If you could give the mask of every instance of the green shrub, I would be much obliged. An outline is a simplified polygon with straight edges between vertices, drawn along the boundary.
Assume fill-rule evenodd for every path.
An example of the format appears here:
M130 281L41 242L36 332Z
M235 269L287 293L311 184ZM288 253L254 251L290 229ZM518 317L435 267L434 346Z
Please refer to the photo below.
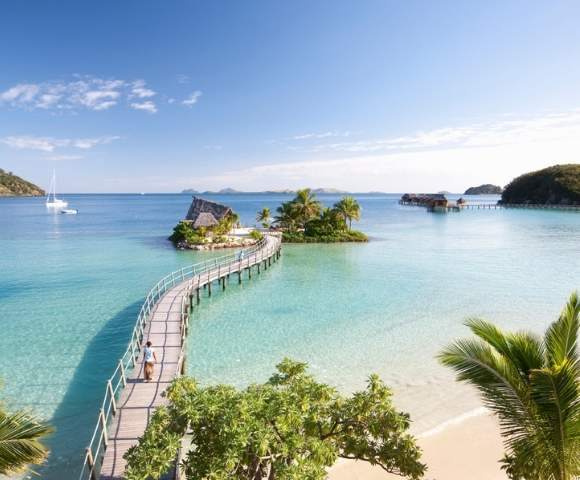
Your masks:
M252 230L249 234L250 238L257 241L261 240L263 238L263 234L260 231L256 230Z
M285 243L331 243L354 242L368 242L368 237L362 232L352 230L354 231L340 231L327 234L313 235L308 235L304 232L284 232L282 236L282 241Z

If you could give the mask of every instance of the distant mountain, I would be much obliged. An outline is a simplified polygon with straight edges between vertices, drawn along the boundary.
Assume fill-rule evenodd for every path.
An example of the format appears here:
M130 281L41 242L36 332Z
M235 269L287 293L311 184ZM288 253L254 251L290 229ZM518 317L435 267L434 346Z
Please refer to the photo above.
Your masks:
M466 195L476 195L497 194L502 194L502 187L490 184L483 184L476 187L471 187L467 189L464 193Z
M39 187L9 172L6 172L0 168L0 196L41 196L45 195L45 191Z
M313 193L318 194L345 194L350 193L346 191L333 188L317 188L312 190Z
M452 194L452 192L444 190L436 192L439 194L445 195Z
M522 175L511 181L505 188L502 194L502 203L568 205L580 205L580 164L568 164L564 165L557 165Z
M180 193L189 194L200 194L207 195L218 194L222 195L237 194L295 194L296 190L289 189L277 190L273 190L254 192L247 192L241 191L231 188L224 188L217 191L208 191L200 192L194 189L185 189ZM311 191L316 194L344 194L349 193L342 190L331 188L316 188Z

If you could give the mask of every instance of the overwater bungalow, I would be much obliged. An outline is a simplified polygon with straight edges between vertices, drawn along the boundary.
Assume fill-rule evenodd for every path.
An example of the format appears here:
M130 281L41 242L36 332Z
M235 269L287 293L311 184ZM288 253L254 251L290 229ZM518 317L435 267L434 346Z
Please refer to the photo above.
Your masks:
M426 207L430 212L441 212L445 213L449 211L460 211L459 202L450 201L444 194L419 194L405 193L398 202L403 205L420 206Z

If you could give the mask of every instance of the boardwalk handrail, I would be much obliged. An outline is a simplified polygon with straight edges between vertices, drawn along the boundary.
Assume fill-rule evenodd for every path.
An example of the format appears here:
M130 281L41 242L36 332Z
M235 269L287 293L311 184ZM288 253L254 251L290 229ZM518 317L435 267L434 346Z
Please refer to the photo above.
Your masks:
M136 367L139 354L141 350L145 326L155 305L166 292L177 284L191 278L187 286L187 294L183 297L181 307L181 324L182 348L176 374L180 374L183 367L183 348L189 320L188 309L190 305L187 301L194 286L193 278L197 276L197 287L202 275L213 271L228 266L230 272L233 265L244 268L243 263L250 265L250 257L256 259L257 255L264 257L264 249L269 251L267 235L251 247L228 254L212 258L174 271L159 280L148 293L141 307L126 350L119 360L116 368L106 383L106 387L97 422L85 453L84 460L79 478L81 480L87 479L94 480L98 478L98 462L107 445L107 429L109 421L116 412L117 408L116 402L120 393L127 383L127 371ZM242 257L239 252L244 252Z

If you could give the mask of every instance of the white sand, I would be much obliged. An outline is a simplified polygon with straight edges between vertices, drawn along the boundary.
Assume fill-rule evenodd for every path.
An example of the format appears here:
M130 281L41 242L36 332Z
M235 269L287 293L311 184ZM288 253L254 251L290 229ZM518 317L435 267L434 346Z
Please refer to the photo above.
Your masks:
M428 469L425 480L506 480L507 476L501 471L498 461L503 457L503 449L496 419L488 414L469 418L459 424L451 424L439 433L419 438L419 443L423 450L422 461L427 464ZM348 460L340 460L329 471L329 480L388 480L401 479L401 477L389 474L378 467L371 467L368 463Z

